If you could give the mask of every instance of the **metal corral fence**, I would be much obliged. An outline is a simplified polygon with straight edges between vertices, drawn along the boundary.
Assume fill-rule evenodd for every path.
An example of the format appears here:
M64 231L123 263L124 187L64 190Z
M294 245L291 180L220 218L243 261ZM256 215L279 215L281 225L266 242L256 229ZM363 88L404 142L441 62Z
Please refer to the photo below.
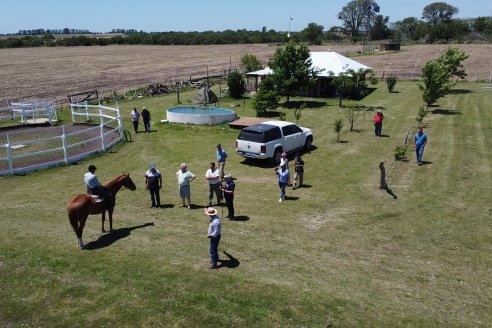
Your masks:
M20 119L21 122L25 124L30 123L42 123L56 121L57 119L56 101L52 100L20 100L22 101L8 102L6 107L0 107L0 120L8 120L6 119L16 120Z
M112 108L99 105L77 104L71 104L71 109L73 125L51 127L23 128L0 134L0 175L24 174L29 172L62 164L74 163L92 154L104 151L123 140L124 133L119 109Z

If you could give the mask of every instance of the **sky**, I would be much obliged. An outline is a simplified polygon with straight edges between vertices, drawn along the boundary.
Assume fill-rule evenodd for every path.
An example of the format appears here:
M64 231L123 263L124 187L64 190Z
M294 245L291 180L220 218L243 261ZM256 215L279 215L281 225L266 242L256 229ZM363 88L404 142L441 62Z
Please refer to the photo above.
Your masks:
M16 33L20 30L37 29L61 29L65 28L84 29L93 32L108 32L116 28L142 30L146 32L183 31L217 31L245 29L250 30L260 30L264 27L278 31L289 31L289 24L292 32L301 31L310 23L321 25L327 30L332 26L341 25L341 21L337 20L338 13L350 0L248 0L242 1L226 0L181 0L135 0L131 1L123 0L42 0L0 0L1 15L0 24L0 34ZM423 8L436 0L376 0L381 8L381 14L390 17L390 23L408 17L420 18ZM492 0L450 0L445 2L459 8L458 18L485 16L492 16Z

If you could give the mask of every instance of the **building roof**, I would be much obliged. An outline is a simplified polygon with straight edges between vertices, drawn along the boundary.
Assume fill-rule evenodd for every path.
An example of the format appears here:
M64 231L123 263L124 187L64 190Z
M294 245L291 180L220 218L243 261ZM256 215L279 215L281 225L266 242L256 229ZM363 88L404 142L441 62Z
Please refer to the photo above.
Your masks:
M334 73L337 77L340 73L345 72L350 69L357 71L361 69L371 69L369 67L349 58L334 52L328 51L330 52L310 52L310 56L312 61L312 67L317 68L321 70L317 75L326 77L330 75L330 71ZM264 69L252 72L247 73L247 75L258 76L262 76L269 75L273 74L273 70L269 67L265 67Z

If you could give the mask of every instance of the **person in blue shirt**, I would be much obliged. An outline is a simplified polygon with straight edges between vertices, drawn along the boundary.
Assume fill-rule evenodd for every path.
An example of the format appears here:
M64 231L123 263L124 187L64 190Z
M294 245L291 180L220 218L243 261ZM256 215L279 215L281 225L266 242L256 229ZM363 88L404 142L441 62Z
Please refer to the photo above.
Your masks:
M280 170L278 167L275 169L278 180L279 188L280 186L280 195L279 202L281 202L286 198L286 194L285 190L288 184L290 177L290 173L285 164L286 163L282 163L280 166Z
M225 150L221 147L221 144L217 144L216 146L217 150L217 162L219 167L220 175L220 179L223 180L224 178L224 176L225 162L227 158L227 154Z
M417 159L417 163L419 166L422 165L422 157L427 141L427 135L423 132L421 127L419 127L414 139L414 148L416 152Z

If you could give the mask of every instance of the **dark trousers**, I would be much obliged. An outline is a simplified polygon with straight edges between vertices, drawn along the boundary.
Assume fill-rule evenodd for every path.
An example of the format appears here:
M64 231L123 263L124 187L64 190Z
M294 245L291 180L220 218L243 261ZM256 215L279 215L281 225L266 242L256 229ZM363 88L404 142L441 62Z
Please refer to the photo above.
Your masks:
M136 132L138 131L138 127L139 123L138 121L132 121L134 129L135 133Z
M144 121L145 132L150 132L150 121Z
M218 236L210 238L210 247L211 263L213 266L217 266L218 258L219 260L218 248L221 237L221 235L218 235Z
M379 136L379 137L381 136L382 128L382 122L380 123L375 123L375 136Z
M160 205L160 191L158 187L150 187L149 190L151 198L151 206L155 207L155 206L159 207Z
M217 184L209 184L209 188L208 205L211 206L213 198L214 193L216 194L217 202L217 204L219 204L222 198L221 184L219 183L215 183Z
M233 219L234 217L234 203L233 205L234 196L230 194L226 193L225 192L224 196L228 210L228 218Z
M110 190L109 189L102 186L97 186L94 188L89 188L87 189L88 193L99 196L102 200L103 199L107 207L111 207L114 206L112 199L112 194Z

